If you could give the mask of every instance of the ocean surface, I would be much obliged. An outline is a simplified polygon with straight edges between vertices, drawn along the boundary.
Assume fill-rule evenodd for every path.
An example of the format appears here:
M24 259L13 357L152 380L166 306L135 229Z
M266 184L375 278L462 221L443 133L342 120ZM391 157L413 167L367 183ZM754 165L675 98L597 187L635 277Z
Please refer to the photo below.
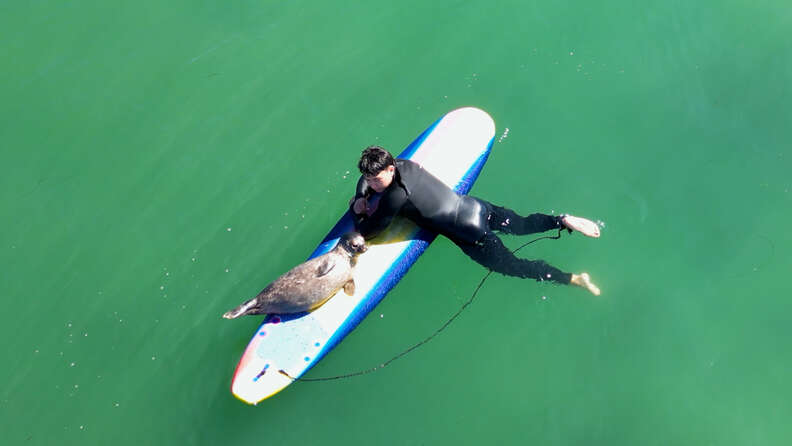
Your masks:
M10 0L0 4L0 327L4 356L0 374L0 431L8 445L97 445L366 444L391 445L524 444L555 445L780 445L792 442L792 230L792 38L792 9L787 1L466 1L326 2L300 0L72 2ZM297 383L254 407L236 400L229 390L234 368L261 318L223 320L221 315L306 258L344 211L358 177L355 167L362 148L376 143L398 153L434 120L462 105L483 108L497 121L494 150L471 194L524 213L572 213L603 223L600 240L574 234L530 245L520 255L544 260L568 272L588 271L603 293L597 298L580 289L492 275L468 309L439 337L379 372L335 382ZM306 376L331 376L373 367L434 332L467 300L486 271L441 237L365 321ZM513 249L531 238L507 237Z

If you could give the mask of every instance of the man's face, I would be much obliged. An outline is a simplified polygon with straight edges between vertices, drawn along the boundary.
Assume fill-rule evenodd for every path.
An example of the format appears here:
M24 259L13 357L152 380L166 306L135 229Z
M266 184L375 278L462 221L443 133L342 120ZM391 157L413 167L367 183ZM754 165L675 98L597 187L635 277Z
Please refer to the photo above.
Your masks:
M367 180L369 186L378 193L382 192L392 183L395 173L395 167L391 165L381 171L377 175L369 176L365 176L366 182Z

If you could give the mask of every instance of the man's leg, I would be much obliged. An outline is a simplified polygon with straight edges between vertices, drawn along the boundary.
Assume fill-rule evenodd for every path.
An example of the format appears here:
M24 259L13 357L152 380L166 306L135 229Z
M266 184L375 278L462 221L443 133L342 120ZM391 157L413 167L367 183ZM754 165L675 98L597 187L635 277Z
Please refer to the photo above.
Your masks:
M506 275L534 279L538 281L551 281L563 284L569 284L573 274L566 273L552 266L541 260L529 260L516 257L502 242L495 234L488 233L478 244L471 244L459 242L457 244L466 254L478 263L493 271Z
M556 216L537 213L524 217L517 214L513 210L485 202L489 211L488 222L489 228L494 231L502 232L507 234L522 235L543 232L550 230L564 227L560 217Z
M494 205L479 199L489 211L488 218L488 223L491 230L498 231L508 234L521 235L548 231L552 229L563 228L580 232L586 236L596 238L600 236L599 228L596 223L584 218L569 215L557 216L537 213L522 217L510 209Z

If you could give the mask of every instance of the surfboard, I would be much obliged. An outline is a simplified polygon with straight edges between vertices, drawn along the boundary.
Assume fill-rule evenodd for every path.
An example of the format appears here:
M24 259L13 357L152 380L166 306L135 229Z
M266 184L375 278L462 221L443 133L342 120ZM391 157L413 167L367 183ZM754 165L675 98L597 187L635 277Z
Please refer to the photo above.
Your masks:
M341 290L313 312L288 315L267 315L247 346L238 364L232 380L231 391L238 399L250 404L255 404L279 392L294 381L281 371L295 378L300 377L316 364L362 321L400 280L437 235L417 226L406 218L396 218L386 230L369 243L369 249L359 256L354 274L355 294L350 297ZM433 123L396 157L415 161L460 194L467 194L481 171L490 153L495 138L495 123L487 113L477 108L467 107L451 111ZM312 258L328 252L336 245L340 236L354 229L351 213L347 211L308 258ZM350 195L354 194L354 187L350 187Z

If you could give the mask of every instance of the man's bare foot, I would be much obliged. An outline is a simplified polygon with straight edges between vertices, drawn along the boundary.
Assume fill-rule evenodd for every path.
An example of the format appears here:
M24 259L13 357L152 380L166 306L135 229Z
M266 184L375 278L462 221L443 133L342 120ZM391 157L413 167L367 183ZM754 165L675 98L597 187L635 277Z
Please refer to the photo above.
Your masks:
M562 223L569 229L580 232L584 235L589 237L598 238L600 235L600 231L598 225L590 220L583 218L570 215L567 215L562 218Z
M591 282L589 274L584 272L580 274L572 274L572 279L571 277L570 283L574 285L579 286L586 289L596 296L599 296L601 292L599 288Z

